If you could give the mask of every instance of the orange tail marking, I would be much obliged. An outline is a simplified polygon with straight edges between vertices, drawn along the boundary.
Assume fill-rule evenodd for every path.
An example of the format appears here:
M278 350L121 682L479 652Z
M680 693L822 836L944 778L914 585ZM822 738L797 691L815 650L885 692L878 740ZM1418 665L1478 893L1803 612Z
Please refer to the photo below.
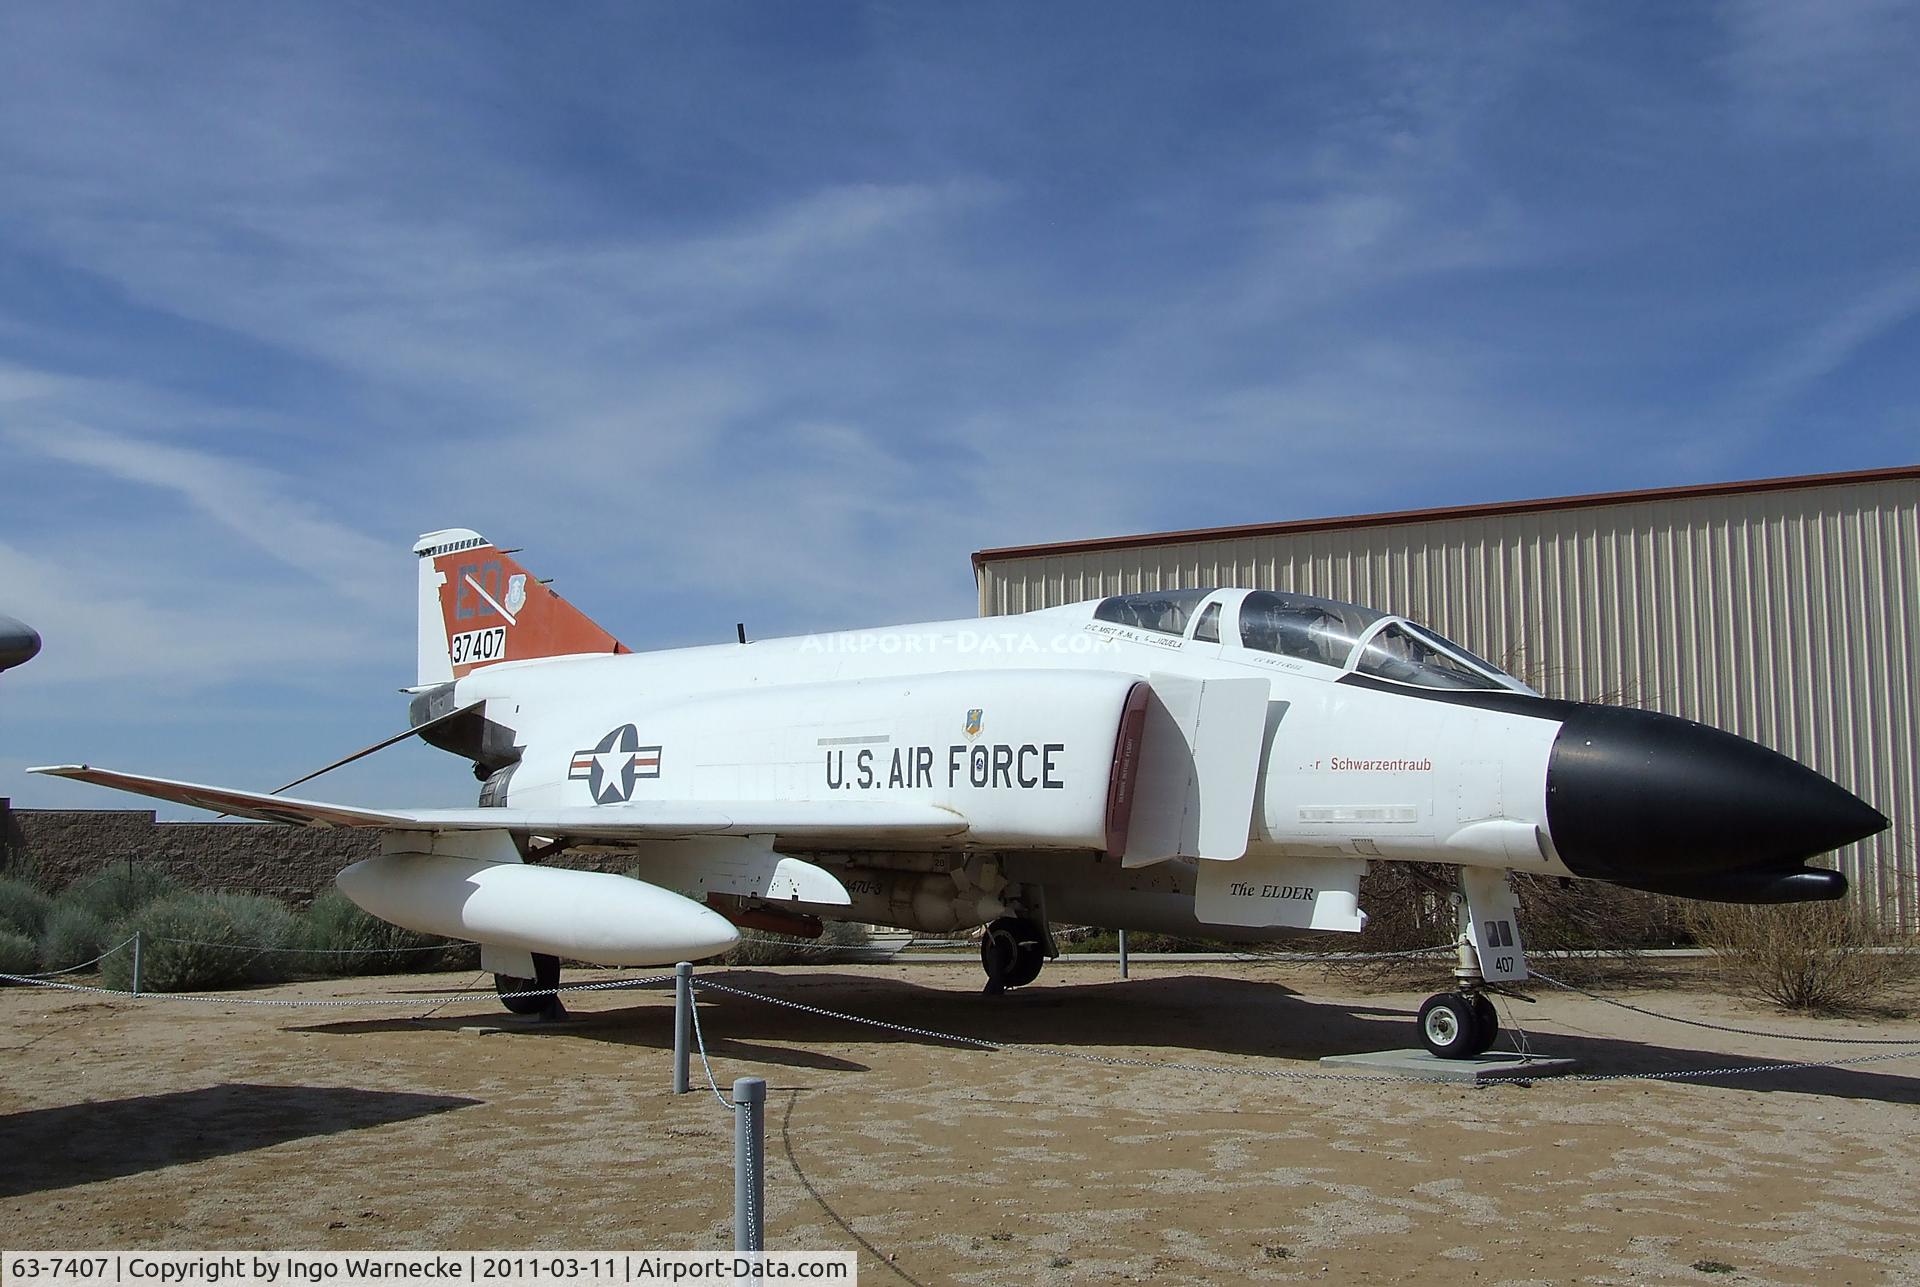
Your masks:
M511 556L489 544L439 556L433 561L443 580L438 592L456 679L484 666L501 662L583 654L627 653L629 649L530 573Z

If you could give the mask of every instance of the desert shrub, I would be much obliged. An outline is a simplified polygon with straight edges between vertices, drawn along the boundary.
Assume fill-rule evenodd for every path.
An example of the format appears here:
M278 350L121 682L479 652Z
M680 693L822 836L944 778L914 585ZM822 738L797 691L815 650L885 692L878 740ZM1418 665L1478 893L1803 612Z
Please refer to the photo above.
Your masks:
M57 901L47 919L39 940L40 959L45 970L65 970L93 960L119 939L113 938L109 924L89 908Z
M182 883L163 870L149 866L114 865L104 869L88 880L70 886L58 895L56 903L86 908L110 925L131 917L153 901L183 892Z
M450 967L449 961L462 958L461 945L436 951L421 950L444 942L440 937L398 927L367 913L336 890L321 894L308 909L301 927L300 942L309 951L298 956L300 970L325 975L355 975L424 972Z
M290 910L272 899L252 895L187 893L158 898L113 928L115 936L141 932L141 988L155 992L205 989L284 978L294 964L290 953L262 950L292 946L297 924ZM121 951L102 962L102 978L107 987L125 989L131 984L133 953Z
M1514 876L1523 933L1531 950L1565 952L1601 951L1625 952L1687 945L1694 941L1687 900L1639 891L1596 881L1536 876L1518 873Z
M35 939L42 933L53 899L31 882L14 877L0 877L0 929L10 930L29 939Z
M1515 874L1513 883L1519 903L1518 925L1529 955L1567 952L1545 968L1556 978L1578 985L1647 974L1649 966L1639 951L1692 942L1685 901L1592 881ZM1369 920L1361 935L1343 939L1328 955L1332 963L1377 982L1428 977L1447 957L1442 953L1391 960L1340 962L1340 952L1390 953L1450 945L1458 934L1452 896L1457 888L1457 868L1437 864L1374 863L1362 881L1359 901Z
M480 944L472 942L457 942L452 946L445 948L437 955L429 953L409 954L427 957L435 963L431 966L416 964L409 969L424 972L430 970L443 971L466 970L477 970L480 966Z
M816 963L829 959L836 948L861 946L869 942L865 930L857 924L827 921L819 939L810 940L754 929L742 929L739 942L720 959L722 964L730 966L749 966Z
M0 928L0 974L28 975L35 971L37 963L35 942L25 935L6 928ZM6 985L1 980L0 986Z
M1887 991L1898 981L1906 965L1903 954L1887 951L1891 940L1858 905L1848 902L1814 902L1772 906L1697 903L1689 911L1697 939L1712 950L1720 973L1735 990L1767 999L1789 1010L1820 1012L1856 1011L1885 1004Z

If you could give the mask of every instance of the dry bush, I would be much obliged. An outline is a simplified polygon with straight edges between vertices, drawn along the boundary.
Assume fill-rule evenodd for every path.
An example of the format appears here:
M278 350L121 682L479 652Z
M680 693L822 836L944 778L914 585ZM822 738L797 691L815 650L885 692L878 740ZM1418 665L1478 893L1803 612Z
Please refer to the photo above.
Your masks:
M1555 978L1577 985L1631 978L1643 982L1651 966L1638 952L1692 941L1683 901L1602 883L1515 874L1514 885L1519 901L1519 928L1529 955L1564 952L1546 967ZM1341 961L1342 952L1387 953L1450 945L1456 937L1456 915L1451 897L1457 886L1457 868L1438 864L1374 863L1361 883L1360 901L1369 918L1364 931L1329 954L1329 962L1377 983L1428 978L1451 969L1452 960L1443 953L1383 961Z
M1203 938L1191 938L1162 932L1129 930L1127 936L1129 956L1171 953L1248 953L1262 950L1260 946ZM1100 927L1085 927L1056 924L1050 926L1062 954L1112 954L1118 951L1118 931Z
M838 949L864 945L869 941L865 929L855 923L827 921L819 938L811 940L755 929L742 929L738 943L720 958L720 964L733 967L824 963L831 960Z
M36 938L42 933L53 902L51 896L29 881L0 875L0 928L30 939Z
M406 929L368 914L335 889L319 895L305 912L295 938L306 951L292 955L290 968L327 977L429 972L473 966L470 944L441 948L442 937Z
M81 966L101 956L114 942L109 923L87 907L59 902L53 908L47 919L39 941L39 954L46 970L65 970Z
M142 933L141 986L153 992L191 991L243 983L276 981L289 973L289 954L273 950L291 946L298 922L285 906L271 899L251 895L182 893L156 898L110 931L115 939ZM132 983L133 954L129 951L112 954L101 963L101 980L106 987L125 991Z
M1814 902L1772 906L1699 903L1689 910L1696 938L1714 952L1715 960L1728 984L1737 991L1760 996L1790 1010L1835 1013L1887 1007L1891 991L1909 972L1905 953L1887 950L1896 946L1895 937L1878 927L1866 911L1853 902Z
M28 975L34 972L37 964L35 945L31 938L0 925L0 974ZM8 986L4 981L0 981L0 986Z

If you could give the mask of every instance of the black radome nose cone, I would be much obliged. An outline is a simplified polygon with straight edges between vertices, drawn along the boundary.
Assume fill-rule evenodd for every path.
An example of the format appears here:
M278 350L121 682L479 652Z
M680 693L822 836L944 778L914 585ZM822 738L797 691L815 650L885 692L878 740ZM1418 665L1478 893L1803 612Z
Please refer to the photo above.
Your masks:
M1715 875L1743 873L1793 872L1803 860L1878 833L1889 824L1884 816L1848 791L1786 756L1724 731L1655 712L1600 705L1582 705L1565 720L1551 752L1547 782L1547 812L1553 844L1570 870L1578 874L1646 887L1712 886ZM1726 893L1742 902L1733 892L1740 882L1728 880Z
M0 670L4 670L21 664L33 658L41 648L41 637L30 627L11 617L0 613Z

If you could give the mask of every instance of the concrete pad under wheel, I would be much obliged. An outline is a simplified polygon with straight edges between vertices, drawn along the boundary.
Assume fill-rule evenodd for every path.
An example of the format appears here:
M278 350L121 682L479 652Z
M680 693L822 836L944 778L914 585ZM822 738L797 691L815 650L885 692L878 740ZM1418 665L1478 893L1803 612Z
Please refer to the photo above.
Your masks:
M1577 1060L1490 1053L1466 1059L1442 1059L1423 1049L1404 1049L1389 1051L1324 1056L1319 1061L1322 1065L1344 1071L1396 1074L1412 1079L1474 1084L1509 1079L1528 1079L1564 1075L1577 1070Z

